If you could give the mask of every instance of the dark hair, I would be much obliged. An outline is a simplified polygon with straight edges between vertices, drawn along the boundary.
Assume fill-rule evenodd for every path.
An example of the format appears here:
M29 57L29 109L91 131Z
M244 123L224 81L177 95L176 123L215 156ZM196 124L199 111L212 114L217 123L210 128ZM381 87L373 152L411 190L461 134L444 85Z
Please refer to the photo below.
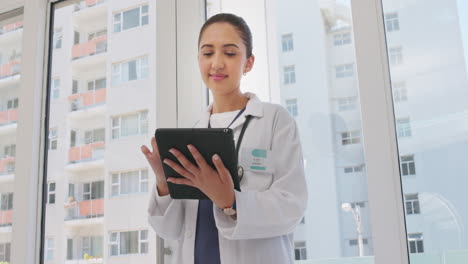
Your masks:
M252 57L252 35L249 27L243 18L229 13L219 13L209 18L203 25L200 30L198 41L198 46L200 43L202 34L208 26L217 23L227 23L235 27L239 33L241 38L243 42L246 47L247 54L247 58Z

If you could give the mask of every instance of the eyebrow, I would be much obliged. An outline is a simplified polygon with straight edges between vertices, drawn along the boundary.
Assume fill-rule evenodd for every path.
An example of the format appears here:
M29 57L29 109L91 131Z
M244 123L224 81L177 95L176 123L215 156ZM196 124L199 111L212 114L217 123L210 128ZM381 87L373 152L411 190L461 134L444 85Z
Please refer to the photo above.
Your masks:
M235 47L239 49L239 48L236 44L232 44L232 43L230 44L226 44L222 46L225 47ZM206 47L214 48L213 47L215 46L211 44L205 44L201 46L200 49L202 49Z

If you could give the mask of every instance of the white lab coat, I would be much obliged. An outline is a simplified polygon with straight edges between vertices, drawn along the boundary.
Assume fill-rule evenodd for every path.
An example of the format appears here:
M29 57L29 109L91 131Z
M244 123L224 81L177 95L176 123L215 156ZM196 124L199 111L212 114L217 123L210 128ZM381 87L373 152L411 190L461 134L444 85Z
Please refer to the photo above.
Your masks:
M242 160L242 148L254 148L270 150L269 157L274 165L273 172L258 172L245 169L240 192L235 192L237 211L237 220L225 215L219 207L213 206L215 222L218 229L221 264L254 264L258 263L281 264L294 263L294 247L293 232L300 221L305 211L308 198L301 145L297 126L295 121L282 106L274 104L261 102L253 93L245 93L250 99L243 114L253 116L245 132L241 147L239 160ZM198 200L175 200L169 196L160 197L153 186L149 206L149 222L159 236L167 240L177 240L177 248L173 248L173 264L193 264L198 204ZM198 128L207 128L212 105L210 105L199 121L194 125ZM245 118L240 117L230 126L234 131L234 136L237 141Z

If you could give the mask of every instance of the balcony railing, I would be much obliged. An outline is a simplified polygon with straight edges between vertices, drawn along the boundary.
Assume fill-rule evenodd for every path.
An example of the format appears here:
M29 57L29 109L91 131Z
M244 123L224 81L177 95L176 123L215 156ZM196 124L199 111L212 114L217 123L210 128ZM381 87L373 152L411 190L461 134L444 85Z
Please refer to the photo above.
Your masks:
M106 88L102 88L94 91L89 91L87 92L70 95L68 98L71 103L71 112L81 110L87 109L95 106L105 104L106 100Z
M67 208L66 220L86 219L91 218L104 217L104 199L99 199L90 200L82 201L77 201L71 202L65 205L66 210Z
M69 163L77 163L96 160L104 158L104 154L105 142L101 141L102 142L97 142L81 146L75 147L70 148L69 153Z
M19 21L19 22L8 24L1 27L0 28L0 35L1 35L14 31L18 29L23 28L23 21Z
M80 11L80 10L95 6L103 3L107 1L105 0L87 0L83 1L79 1L81 2L75 4L74 7L74 12Z
M102 53L107 51L107 35L103 35L105 36L100 36L93 39L87 42L74 45L72 49L72 56L73 60L84 57L91 56L97 54Z
M16 59L2 65L0 65L0 79L6 78L20 73L21 71L21 61L20 59Z
M10 110L0 112L0 126L2 126L7 125L12 123L16 123L18 119L18 109L8 109Z
M0 227L11 226L12 224L12 210L8 210L4 211L0 211Z
M15 157L6 157L0 160L0 176L4 175L8 175L14 173L15 171Z

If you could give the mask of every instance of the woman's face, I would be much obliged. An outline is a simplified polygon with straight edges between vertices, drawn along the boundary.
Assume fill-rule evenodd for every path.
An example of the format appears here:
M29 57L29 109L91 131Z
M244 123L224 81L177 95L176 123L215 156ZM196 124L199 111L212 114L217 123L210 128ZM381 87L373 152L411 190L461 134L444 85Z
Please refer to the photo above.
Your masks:
M253 65L254 57L246 58L246 48L243 41L235 27L228 23L214 23L206 28L202 34L199 45L198 60L200 70L203 80L209 89L215 94L229 94L239 90L241 78L244 72L250 71Z

